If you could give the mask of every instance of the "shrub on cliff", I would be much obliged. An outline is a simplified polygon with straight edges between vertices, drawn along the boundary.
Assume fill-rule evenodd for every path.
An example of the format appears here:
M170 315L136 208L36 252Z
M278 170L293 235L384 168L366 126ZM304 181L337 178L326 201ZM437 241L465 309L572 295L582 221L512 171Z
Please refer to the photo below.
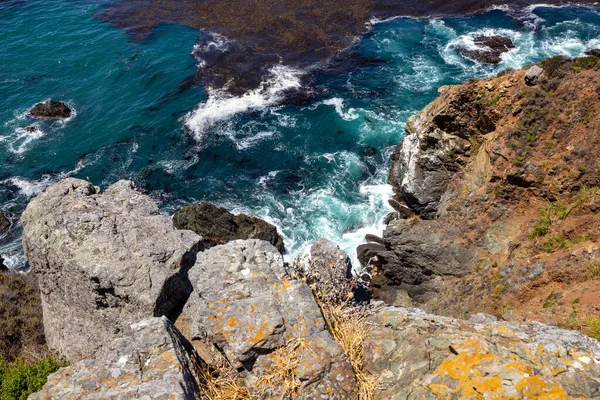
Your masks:
M28 361L35 361L48 357L44 334L41 303L37 282L32 275L18 274L0 274L0 358L10 363L18 358Z
M49 375L57 370L63 365L52 357L47 358L32 363L28 363L21 361L17 361L10 365L0 359L0 400L26 400L30 394L40 391L46 382Z

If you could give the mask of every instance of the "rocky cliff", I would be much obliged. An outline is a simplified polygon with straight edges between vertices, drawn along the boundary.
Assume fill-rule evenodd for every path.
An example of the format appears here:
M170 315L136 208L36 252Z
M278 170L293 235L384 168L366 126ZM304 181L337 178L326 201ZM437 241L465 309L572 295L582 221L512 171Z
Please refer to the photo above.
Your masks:
M600 398L600 343L581 334L535 323L498 322L492 316L480 315L466 321L430 315L415 309L356 304L351 300L358 281L348 276L349 260L334 244L320 239L313 247L307 270L293 274L294 266L286 266L278 249L262 240L237 240L207 248L197 244L204 240L190 231L175 229L170 218L159 215L155 203L124 180L103 191L82 180L68 179L53 186L32 201L23 216L25 251L40 285L45 328L50 350L68 358L71 364L50 376L44 388L30 399L258 399L281 398L307 399L474 398Z
M380 243L370 243L359 248L361 259L379 269L372 286L375 296L394 305L408 294L413 302L433 312L462 317L481 311L512 321L535 320L580 330L600 339L600 233L597 228L600 221L598 189L600 182L600 91L599 60L593 51L589 56L570 60L562 57L551 58L522 71L506 71L490 79L470 81L458 86L440 88L440 97L407 122L407 136L394 153L390 181L397 192L393 203L399 211L388 217L389 224Z

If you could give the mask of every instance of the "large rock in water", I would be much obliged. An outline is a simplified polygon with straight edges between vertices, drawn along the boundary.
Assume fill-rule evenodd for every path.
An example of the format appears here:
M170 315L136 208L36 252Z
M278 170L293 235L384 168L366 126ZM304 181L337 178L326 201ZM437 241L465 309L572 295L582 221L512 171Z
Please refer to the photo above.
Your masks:
M96 349L111 342L132 324L148 317L165 315L173 319L184 304L192 289L187 276L188 269L193 265L201 238L193 232L174 229L170 217L159 215L158 207L151 198L135 191L131 182L122 180L111 186L103 193L86 181L69 178L54 185L30 202L22 216L23 226L23 249L40 284L45 330L49 348L73 361L92 355Z
M259 218L252 216L248 216L244 214L234 215L224 208L218 207L206 202L202 202L185 207L175 213L173 218L175 226L179 229L186 229L194 231L203 237L206 244L211 246L223 244L235 240L258 239L266 241L275 246L280 252L284 253L284 245L283 240L277 231L276 227Z
M468 48L464 47L459 49L460 54L466 57L482 63L493 64L499 64L502 60L502 54L516 47L515 46L511 39L503 36L496 35L494 36L479 36L474 38L473 41L475 48Z
M305 345L298 369L300 379L303 383L299 399L338 399L351 397L356 382L351 367L340 346L327 331L324 319L309 287L302 281L291 279L287 276L281 254L269 243L257 240L232 241L209 249L200 254L196 263L189 273L194 290L176 324L184 334L194 342L206 336L221 349L232 365L245 373L250 388L257 388L256 382L260 375L276 372L270 354L294 340L301 340ZM272 386L273 396L283 387Z
M40 118L49 118L53 119L68 118L72 115L72 110L64 103L59 101L51 100L47 100L49 101L38 103L31 109L30 114L35 117Z
M30 400L52 399L56 400L79 399L110 400L149 399L182 400L200 400L199 389L195 369L201 362L196 356L190 344L166 317L148 319L133 325L123 335L97 353L94 359L86 359L64 368L49 376L48 381L41 391L30 396Z
M506 322L495 322L493 317L479 315L470 322L436 316L414 309L387 308L370 317L371 330L364 344L364 368L377 378L378 389L373 398L377 400L400 399L547 399L600 398L600 343L577 332L564 330L534 322L517 324Z

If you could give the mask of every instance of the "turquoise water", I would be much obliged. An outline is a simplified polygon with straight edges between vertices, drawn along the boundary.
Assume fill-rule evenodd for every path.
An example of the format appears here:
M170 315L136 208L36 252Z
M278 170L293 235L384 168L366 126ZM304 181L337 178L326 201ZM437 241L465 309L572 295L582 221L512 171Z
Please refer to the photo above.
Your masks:
M312 76L317 96L306 104L280 105L283 89L299 85L305 72L278 65L263 89L237 98L197 86L180 91L180 85L202 62L189 55L199 39L209 46L219 46L219 40L180 25L162 25L142 43L94 16L108 3L96 1L36 0L0 2L0 41L2 45L0 77L0 209L18 218L30 198L52 183L68 176L88 179L102 188L120 179L131 179L159 202L165 214L196 200L208 200L236 212L252 213L270 220L282 231L290 255L302 253L314 238L325 237L335 240L352 254L366 233L380 233L391 188L386 184L391 148L402 140L406 118L435 98L439 86L494 74L507 67L517 68L554 54L576 56L600 45L600 15L595 9L537 7L513 16L501 9L474 17L430 20L401 18L374 23L372 31L350 51L372 60L353 67ZM462 58L455 50L459 44L468 46L471 38L483 33L509 35L517 46L499 66L484 66ZM30 120L25 114L35 103L51 98L65 101L77 111L72 119L53 123ZM0 240L0 252L14 269L24 265L20 243L20 228L17 222L8 236ZM22 129L35 124L39 131L32 135Z

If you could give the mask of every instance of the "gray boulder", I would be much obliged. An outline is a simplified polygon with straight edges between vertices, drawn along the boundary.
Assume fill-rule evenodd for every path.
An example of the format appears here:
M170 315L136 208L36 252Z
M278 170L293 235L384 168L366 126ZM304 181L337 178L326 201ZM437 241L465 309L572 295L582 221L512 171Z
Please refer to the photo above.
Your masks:
M537 83L541 75L543 74L544 70L540 67L536 65L534 65L528 69L524 77L526 85L531 86L535 86Z
M48 381L41 391L30 396L30 400L52 399L56 400L77 399L112 400L147 399L182 400L196 400L200 399L198 382L196 376L195 368L203 362L197 357L190 344L166 317L148 319L133 325L123 333L123 337L115 340L97 353L94 359L84 359L49 376Z
M300 398L336 399L351 396L356 381L351 368L342 350L326 329L325 322L309 287L302 281L290 279L285 271L281 254L269 243L258 240L240 240L208 249L199 255L196 264L188 273L194 289L177 323L192 342L208 337L222 351L233 366L244 372L250 388L257 389L256 379L273 368L269 354L296 340L300 340L306 345L303 349L307 355L301 359L298 367L303 385Z
M237 215L232 214L224 208L218 207L206 202L201 202L183 208L176 212L173 218L175 226L179 229L184 229L191 230L202 236L207 246L212 246L224 244L234 240L258 239L266 241L272 244L282 253L285 251L282 237L278 233L276 227L259 218L243 214Z
M103 193L86 181L69 178L54 185L30 202L22 216L23 226L22 240L25 254L40 285L46 337L50 349L74 361L90 356L101 346L110 343L133 323L152 316L165 316L175 319L192 290L186 272L194 264L201 237L192 232L176 230L168 216L159 215L158 207L151 198L135 191L131 182L122 180L111 186Z

